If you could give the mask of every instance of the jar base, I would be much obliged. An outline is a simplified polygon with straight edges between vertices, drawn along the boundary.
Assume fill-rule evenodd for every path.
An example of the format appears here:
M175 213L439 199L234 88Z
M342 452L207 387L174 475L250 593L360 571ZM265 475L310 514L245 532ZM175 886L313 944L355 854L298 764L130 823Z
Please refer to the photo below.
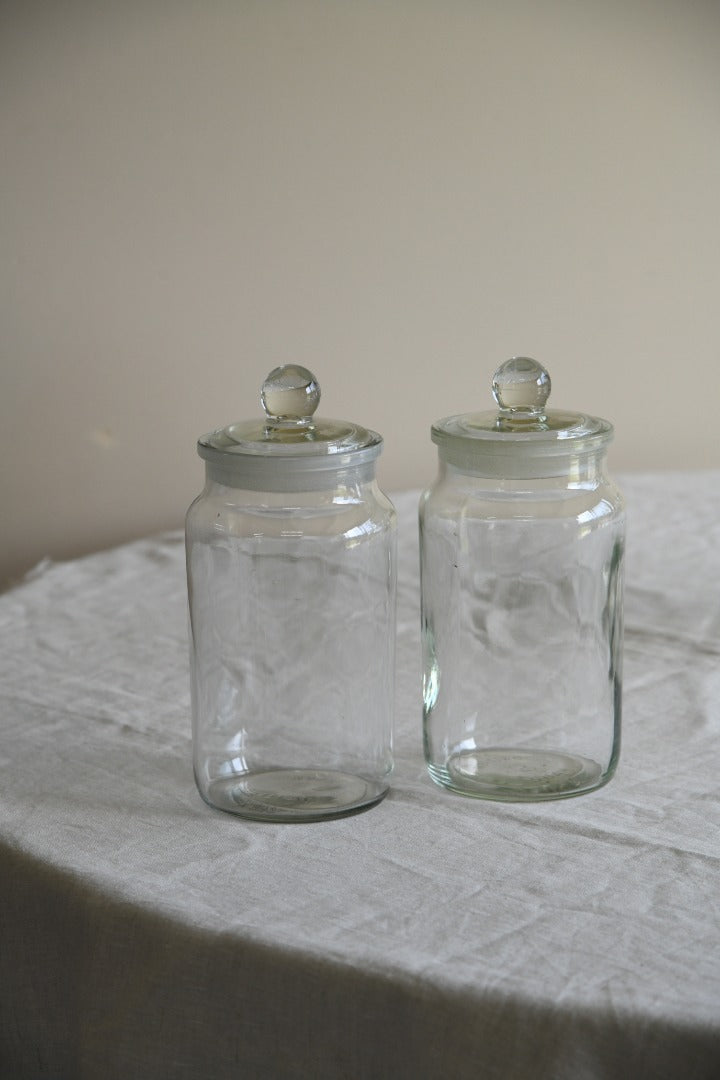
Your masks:
M493 748L464 750L450 755L444 768L428 764L430 775L436 783L463 795L495 801L526 802L566 798L589 792L603 785L611 778L612 771L604 771L597 762L581 756L559 751L540 749L491 747Z
M369 780L356 775L333 770L281 768L247 773L211 782L206 793L200 791L206 801L215 808L255 820L274 822L310 822L349 815L368 808L382 799L389 789L387 783Z

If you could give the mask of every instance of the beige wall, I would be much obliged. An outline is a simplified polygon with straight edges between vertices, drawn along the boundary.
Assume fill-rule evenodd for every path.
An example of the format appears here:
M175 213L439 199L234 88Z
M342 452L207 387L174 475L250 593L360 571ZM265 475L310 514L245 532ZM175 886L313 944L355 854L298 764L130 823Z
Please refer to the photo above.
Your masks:
M196 435L258 409L258 388L268 368L291 360L313 367L324 389L321 413L354 418L386 434L380 477L388 490L421 485L435 468L428 424L440 414L490 406L489 379L496 363L517 352L535 355L552 371L554 405L593 411L615 421L614 469L720 466L720 5L714 0L238 0L103 2L7 0L0 6L0 313L1 581L47 556L61 558L179 523L201 482Z

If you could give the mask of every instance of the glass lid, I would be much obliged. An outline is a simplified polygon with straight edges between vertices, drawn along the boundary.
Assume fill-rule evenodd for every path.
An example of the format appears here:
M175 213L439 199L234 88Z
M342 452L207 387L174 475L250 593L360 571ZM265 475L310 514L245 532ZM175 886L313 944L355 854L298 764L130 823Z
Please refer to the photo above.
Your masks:
M204 459L232 469L234 463L243 469L250 459L262 459L269 465L272 461L278 470L286 469L311 471L360 464L376 457L382 449L382 437L375 432L351 422L314 417L321 395L319 383L311 371L298 365L286 365L272 370L262 385L260 397L265 416L233 423L202 436L198 441L198 453Z
M603 419L584 414L554 410L545 407L552 387L549 373L540 363L528 357L513 357L499 367L493 376L492 393L498 406L497 410L446 417L432 425L432 439L438 445L441 458L462 468L481 471L488 475L508 474L518 476L557 475L567 469L568 459L602 449L612 438L613 426Z

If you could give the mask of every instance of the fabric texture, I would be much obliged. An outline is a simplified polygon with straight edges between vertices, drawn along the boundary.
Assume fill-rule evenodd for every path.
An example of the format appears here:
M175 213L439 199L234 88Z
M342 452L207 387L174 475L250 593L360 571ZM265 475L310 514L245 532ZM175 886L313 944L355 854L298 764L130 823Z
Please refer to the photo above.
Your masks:
M720 472L701 472L621 477L628 504L623 745L617 776L591 796L540 804L496 804L444 793L429 780L422 757L416 492L399 494L399 591L395 771L390 795L366 814L300 826L254 823L211 810L201 801L192 779L184 553L180 534L166 534L66 564L45 564L0 602L0 1076L70 1078L383 1078L701 1078L720 1077Z

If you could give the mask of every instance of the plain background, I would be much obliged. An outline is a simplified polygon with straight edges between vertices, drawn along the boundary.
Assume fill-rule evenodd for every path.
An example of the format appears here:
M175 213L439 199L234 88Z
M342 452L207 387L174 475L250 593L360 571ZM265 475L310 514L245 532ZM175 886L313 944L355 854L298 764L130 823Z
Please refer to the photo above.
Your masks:
M441 414L491 407L489 382L496 364L515 353L535 356L551 370L554 406L595 412L616 423L613 470L720 467L717 417L720 401L720 5L714 0L129 0L115 2L0 0L0 495L2 507L1 582L11 581L43 557L65 558L181 523L185 508L203 484L195 438L211 428L259 412L258 389L269 368L293 361L313 368L324 390L320 414L355 419L385 434L379 477L387 491L423 486L435 470L428 425Z

